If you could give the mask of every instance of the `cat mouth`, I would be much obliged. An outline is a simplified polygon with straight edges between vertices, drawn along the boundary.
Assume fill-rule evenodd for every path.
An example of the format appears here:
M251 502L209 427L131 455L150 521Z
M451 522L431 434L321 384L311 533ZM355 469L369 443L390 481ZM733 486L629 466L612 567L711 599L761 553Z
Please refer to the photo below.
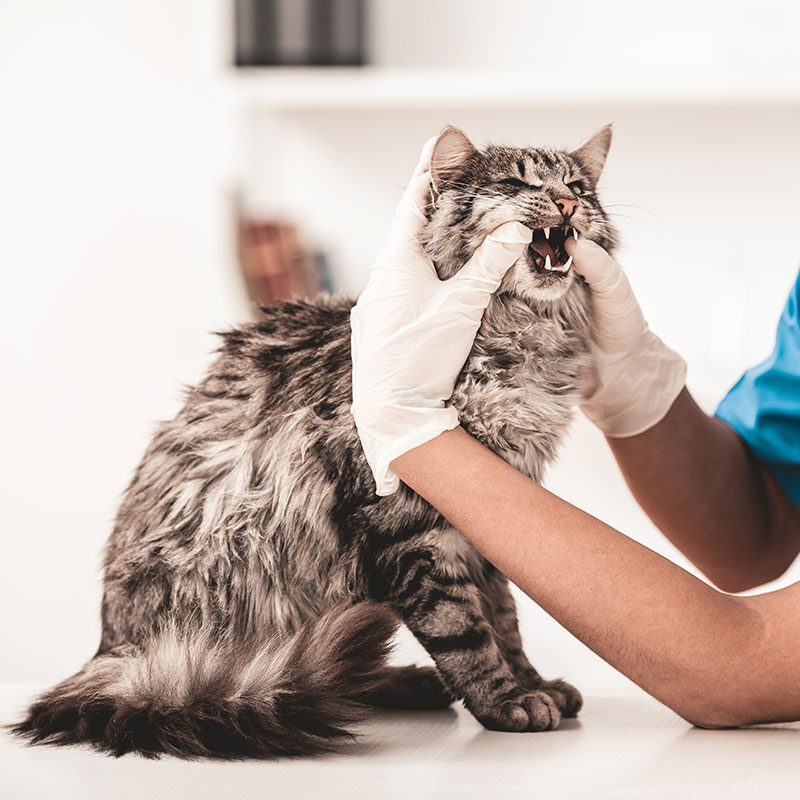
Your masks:
M558 278L565 276L568 272L572 264L572 257L567 254L565 248L565 242L569 236L578 238L578 231L567 224L558 226L535 229L531 243L528 247L528 257L531 264L537 273Z

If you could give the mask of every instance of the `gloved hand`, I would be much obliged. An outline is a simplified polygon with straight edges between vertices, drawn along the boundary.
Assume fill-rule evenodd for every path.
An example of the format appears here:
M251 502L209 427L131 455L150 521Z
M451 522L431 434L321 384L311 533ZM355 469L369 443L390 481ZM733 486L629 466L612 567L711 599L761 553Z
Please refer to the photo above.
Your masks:
M585 278L592 291L594 311L593 339L591 343L592 371L581 408L587 417L609 437L630 437L647 430L663 419L685 384L686 364L680 356L669 348L650 330L628 280L618 263L600 246L586 239L567 239L566 250L574 258L574 269Z
M364 450L375 479L378 495L393 494L400 482L389 466L394 459L459 424L457 410L445 406L471 348L485 308L509 267L516 261L531 240L531 231L516 221L505 223L490 234L462 269L447 281L440 281L430 260L420 249L417 238L426 221L423 210L427 202L430 183L429 162L435 139L431 139L424 147L416 169L394 217L388 239L378 253L367 285L351 313L353 376L353 403L351 409Z

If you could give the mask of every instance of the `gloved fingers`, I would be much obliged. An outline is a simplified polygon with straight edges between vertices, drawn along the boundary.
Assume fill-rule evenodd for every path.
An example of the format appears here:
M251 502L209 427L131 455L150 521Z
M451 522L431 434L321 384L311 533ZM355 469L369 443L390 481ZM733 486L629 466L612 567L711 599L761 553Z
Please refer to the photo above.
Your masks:
M425 213L430 191L430 173L426 171L412 178L403 195L392 219L392 238L411 241L415 240L427 221Z
M379 292L384 293L388 291L395 293L402 287L413 285L421 287L430 282L440 282L432 262L422 250L416 241L403 239L406 235L404 231L396 228L395 232L377 253L375 262L371 269L371 274L378 277L371 278L364 291L368 293L375 282Z
M618 264L604 249L594 242L588 239L575 240L568 236L565 246L567 253L573 258L575 271L584 277L594 292L607 293L614 291L621 281L624 275Z
M430 190L430 160L434 145L438 137L432 137L423 145L418 163L396 209L392 224L395 229L399 228L401 232L409 237L415 237L420 231L426 222L425 209L428 202Z
M511 221L501 225L487 236L471 258L448 283L471 288L485 293L487 297L496 290L509 268L515 263L532 239L532 231L519 222Z
M439 138L439 134L437 134L428 139L424 144L421 150L419 161L413 173L412 177L415 177L429 171L432 152L436 142Z

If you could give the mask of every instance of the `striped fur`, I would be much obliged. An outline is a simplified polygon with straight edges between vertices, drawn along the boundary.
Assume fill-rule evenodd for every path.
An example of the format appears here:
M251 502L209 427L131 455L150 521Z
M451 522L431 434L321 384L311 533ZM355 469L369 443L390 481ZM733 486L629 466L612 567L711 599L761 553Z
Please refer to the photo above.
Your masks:
M159 426L125 494L105 553L101 643L97 654L81 671L41 696L15 731L32 741L59 744L86 742L110 753L172 754L188 757L265 757L320 752L336 745L368 706L441 708L457 697L488 728L517 731L550 729L580 708L580 694L566 683L544 681L524 655L508 584L435 510L403 486L394 496L378 498L351 419L349 299L323 297L266 310L259 321L225 332L218 357L175 418ZM591 310L586 286L571 275L557 287L540 282L522 257L491 302L452 399L467 431L536 481L555 454L577 398L586 355ZM541 227L567 177L580 174L584 164L577 154L541 149L463 147L458 166L450 159L443 169L422 241L443 278L453 273L508 210L530 226ZM433 657L437 669L392 669L383 663L396 620L404 622ZM579 221L585 234L610 247L614 237L593 191L585 192ZM525 172L530 190L498 189L497 176Z

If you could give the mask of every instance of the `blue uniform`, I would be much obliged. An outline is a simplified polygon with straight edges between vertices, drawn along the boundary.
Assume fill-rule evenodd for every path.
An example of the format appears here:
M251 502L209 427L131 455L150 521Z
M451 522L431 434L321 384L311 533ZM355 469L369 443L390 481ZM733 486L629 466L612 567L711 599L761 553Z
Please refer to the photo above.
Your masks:
M800 272L790 293L778 325L774 350L764 362L746 371L721 402L716 412L717 417L729 424L749 446L755 455L780 484L799 508L800 504Z

